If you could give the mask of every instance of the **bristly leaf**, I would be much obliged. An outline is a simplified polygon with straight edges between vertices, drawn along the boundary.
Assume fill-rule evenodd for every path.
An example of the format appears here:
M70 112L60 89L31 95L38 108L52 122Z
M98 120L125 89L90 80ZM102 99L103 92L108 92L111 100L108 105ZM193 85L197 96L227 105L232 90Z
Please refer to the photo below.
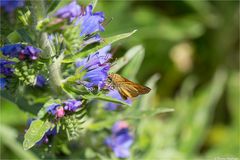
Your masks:
M102 42L98 45L91 49L77 53L74 55L64 59L62 62L65 63L69 63L74 62L79 58L84 57L92 53L94 53L98 51L98 50L102 48L119 40L126 38L130 36L136 32L136 30L133 31L128 33L121 34L119 35L106 38L103 38Z
M139 50L138 51L129 63L126 65L121 73L121 75L123 75L125 77L129 78L129 79L134 81L136 77L136 75L141 65L144 58L144 53L145 51L143 47L141 46L139 46Z
M29 149L34 146L37 142L41 140L46 132L52 127L52 123L51 123L47 121L43 122L45 121L40 120L36 120L32 122L24 137L23 147L25 151L26 150Z
M122 57L115 62L117 64L113 66L112 65L110 72L116 73L118 71L127 64L138 54L144 52L144 49L142 45L138 45L136 46L135 46L128 50L123 57Z
M76 139L80 136L81 133L84 128L83 127L83 123L84 123L86 119L85 114L86 116L86 112L85 108L80 108L75 112L69 115L63 117L63 121L62 126L63 128L66 132L67 137L69 141Z

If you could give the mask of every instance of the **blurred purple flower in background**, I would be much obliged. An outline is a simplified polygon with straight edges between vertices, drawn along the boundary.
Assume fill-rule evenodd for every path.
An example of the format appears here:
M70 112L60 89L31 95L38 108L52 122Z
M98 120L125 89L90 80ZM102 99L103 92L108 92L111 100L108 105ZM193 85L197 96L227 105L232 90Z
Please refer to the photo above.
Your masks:
M0 7L2 7L5 11L9 13L13 12L16 8L23 7L25 4L25 0L0 0Z
M90 55L82 60L76 62L76 66L79 67L83 67L82 71L86 71L86 73L83 78L82 82L79 83L82 84L86 87L86 88L91 89L94 87L98 87L98 89L102 89L106 84L105 85L108 76L108 72L110 68L111 64L109 63L108 62L112 55L107 52L110 50L110 46L106 46L95 53Z
M35 79L35 85L39 87L44 87L42 86L46 85L46 78L45 77L41 75L37 75Z
M124 100L121 96L117 90L110 90L108 94L106 95L109 96L113 98L115 98L119 100L124 101L129 104L133 103L132 102L130 99ZM106 102L106 104L105 109L108 110L112 111L115 110L120 106L122 105L119 104L110 102Z
M112 128L112 134L111 136L106 138L105 140L105 144L110 148L112 149L115 154L116 157L121 158L126 158L130 156L130 152L129 149L133 142L133 137L129 132L129 127L127 122L123 121L119 121L115 123Z
M0 78L0 89L4 89L7 83L6 78Z

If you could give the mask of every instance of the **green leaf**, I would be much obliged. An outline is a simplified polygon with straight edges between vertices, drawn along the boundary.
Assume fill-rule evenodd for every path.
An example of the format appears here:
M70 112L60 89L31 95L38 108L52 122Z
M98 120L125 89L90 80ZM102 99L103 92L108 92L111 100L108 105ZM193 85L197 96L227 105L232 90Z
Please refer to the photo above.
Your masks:
M41 140L45 133L52 127L52 123L51 123L47 121L43 122L45 121L40 120L36 120L32 122L24 137L23 147L25 151L26 150L29 149L34 146L37 142Z
M148 103L152 102L152 100L156 94L156 87L157 89L156 84L159 79L160 79L160 75L158 74L154 74L146 83L145 85L149 87L150 89L151 87L151 89L150 93L147 94L143 96L142 101L141 99L141 104L139 108L141 110L147 110L145 109L149 108L150 104Z
M136 32L136 30L133 31L128 33L121 34L119 35L106 38L104 38L100 44L91 49L77 53L74 55L69 56L69 57L64 59L62 62L65 63L69 63L74 62L79 58L84 57L92 53L94 53L98 51L98 50L102 48L119 40L126 38L130 36Z
M185 120L184 127L183 132L182 130L182 135L189 135L187 136L183 136L180 140L179 144L181 144L179 147L181 152L186 153L186 155L190 156L195 152L193 151L202 145L202 141L206 135L207 134L207 130L212 119L212 115L214 114L214 110L217 105L217 104L221 98L224 91L227 78L227 72L224 70L218 70L215 74L213 78L211 83L209 83L207 87L206 87L198 93L195 94L197 95L192 101L191 100L189 105L191 110L184 110L185 114L183 115L188 115ZM179 120L179 114L178 116L178 122Z
M141 65L144 58L144 52L145 52L143 47L141 46L139 46L139 50L138 51L130 62L131 63L129 63L126 65L121 73L124 76L130 79L131 80L135 80L136 75Z
M86 95L82 97L89 100L91 100L95 99L102 100L115 103L124 105L129 106L131 106L129 104L125 102L111 97L103 95Z
M144 49L142 45L138 45L136 46L135 46L128 50L123 57L122 57L116 61L116 65L112 66L110 72L116 73L118 71L127 64L138 54L142 52L144 53Z
M21 145L17 140L18 135L16 130L15 130L4 124L0 124L0 131L1 145L7 146L12 152L18 156L18 159L22 159L37 160L38 158L30 151L24 151ZM8 151L7 153L9 153Z
M240 98L239 100L240 92L240 85L239 81L240 73L238 72L233 72L229 77L228 84L227 97L228 101L227 102L229 107L230 115L231 113L231 118L233 123L236 127L236 129L239 128L239 110Z
M138 119L150 117L154 116L158 114L172 112L174 112L174 109L170 108L157 108L159 109L154 109L143 111L138 110L138 111L133 114L132 113L128 115L126 115L126 118L134 119Z

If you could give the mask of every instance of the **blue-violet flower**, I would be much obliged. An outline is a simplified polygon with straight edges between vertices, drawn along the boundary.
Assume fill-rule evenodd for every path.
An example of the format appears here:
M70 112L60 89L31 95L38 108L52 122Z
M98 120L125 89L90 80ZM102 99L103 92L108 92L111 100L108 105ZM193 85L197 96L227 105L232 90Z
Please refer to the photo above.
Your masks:
M95 53L90 55L86 58L82 60L78 60L76 63L76 66L79 67L83 67L82 70L82 71L86 71L86 73L83 78L83 81L79 83L82 84L88 89L91 89L96 86L98 89L102 89L106 84L105 85L108 76L108 72L110 68L111 64L109 63L108 62L112 55L107 52L110 50L110 46L106 46Z
M0 49L2 51L3 55L8 56L11 58L17 57L18 58L21 60L23 60L27 58L30 58L32 60L36 60L38 58L39 54L41 51L41 50L32 46L25 46L21 44L8 44L10 45L5 45L1 48Z
M1 7L8 13L9 13L13 12L16 8L23 7L25 3L25 0L1 0L0 3L0 7Z
M42 86L46 85L46 78L45 77L41 75L37 75L35 79L35 85L39 87L44 87Z
M7 83L6 78L0 78L0 89L4 89Z
M115 154L116 157L121 158L126 158L130 156L130 152L129 149L133 142L133 137L129 132L129 130L127 122L123 121L117 121L112 128L112 134L111 136L106 138L105 143L108 147L112 149Z
M72 99L70 99L66 101L61 104L54 103L49 106L48 107L46 110L48 113L54 115L59 118L63 117L66 113L67 112L74 112L79 108L81 107L82 103L81 101Z
M0 59L0 74L2 74L6 76L11 76L13 74L14 70L11 66L12 65L16 63L14 62L2 59Z
M18 57L21 52L23 52L23 51L25 47L24 45L20 44L7 44L9 45L5 45L1 48L0 49L3 54L3 55L11 57L11 58Z
M103 28L102 24L105 18L103 12L97 12L93 13L93 7L92 5L88 5L85 10L85 12L83 16L78 17L77 22L76 20L76 25L81 24L81 31L80 36L89 35L98 31L104 31L104 26Z
M76 17L80 16L81 14L81 6L78 5L76 1L74 1L69 4L59 9L55 14L56 17L63 18L67 18L71 21Z

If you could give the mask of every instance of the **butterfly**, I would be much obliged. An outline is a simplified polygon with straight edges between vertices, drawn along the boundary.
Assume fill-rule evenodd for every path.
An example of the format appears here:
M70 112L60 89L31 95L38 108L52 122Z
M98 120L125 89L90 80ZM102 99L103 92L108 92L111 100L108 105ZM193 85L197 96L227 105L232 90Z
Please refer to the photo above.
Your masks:
M114 88L116 88L123 99L126 100L127 98L131 98L136 97L139 95L145 94L149 93L151 89L149 87L143 86L134 82L131 81L125 78L120 75L112 73L108 75L108 77L110 81L110 83L112 83Z

